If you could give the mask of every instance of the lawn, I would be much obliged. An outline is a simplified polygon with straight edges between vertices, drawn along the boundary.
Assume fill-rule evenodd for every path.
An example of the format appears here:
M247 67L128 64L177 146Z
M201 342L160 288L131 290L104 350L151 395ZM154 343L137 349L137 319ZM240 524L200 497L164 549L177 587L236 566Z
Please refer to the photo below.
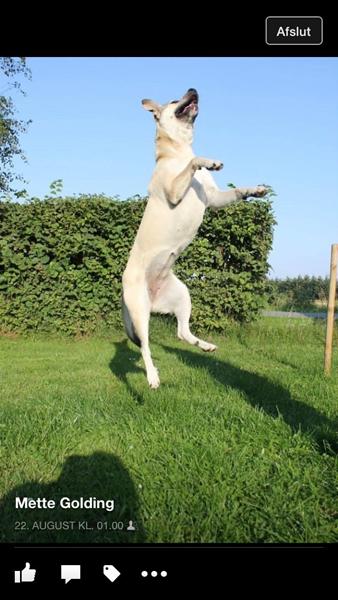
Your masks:
M0 338L1 393L0 414L0 493L2 500L0 521L2 541L33 542L221 542L228 543L267 542L338 542L338 336L336 323L334 364L331 378L325 378L322 371L325 323L302 319L264 319L247 326L230 325L226 334L205 336L219 345L216 354L207 354L176 339L173 322L153 318L151 332L153 358L160 370L162 384L157 391L148 388L139 352L120 331L79 339L37 336ZM115 499L115 510L109 513L102 508L62 510L57 504L61 497ZM56 509L15 509L15 496L55 499ZM137 531L127 531L128 520L132 519Z

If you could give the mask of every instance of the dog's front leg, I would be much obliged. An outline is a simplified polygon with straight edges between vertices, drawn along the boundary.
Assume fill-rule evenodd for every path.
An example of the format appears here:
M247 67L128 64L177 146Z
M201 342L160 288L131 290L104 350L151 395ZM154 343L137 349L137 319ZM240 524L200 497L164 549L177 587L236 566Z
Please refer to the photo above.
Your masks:
M209 170L218 170L222 169L223 165L220 161L208 159L200 157L194 157L182 171L175 178L167 188L165 191L168 200L171 204L176 205L183 199L188 190L191 186L193 177L198 169L205 168Z
M209 188L207 192L208 204L209 207L216 210L238 201L245 199L249 197L262 197L267 194L268 190L265 186L257 186L253 188L235 188L228 191L221 191L216 188Z

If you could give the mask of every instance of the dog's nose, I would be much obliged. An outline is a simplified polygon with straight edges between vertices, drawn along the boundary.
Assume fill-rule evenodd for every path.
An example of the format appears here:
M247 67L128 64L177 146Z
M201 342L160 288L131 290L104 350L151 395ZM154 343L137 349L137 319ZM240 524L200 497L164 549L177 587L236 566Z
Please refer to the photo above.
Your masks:
M197 90L194 88L189 88L188 91L188 93L192 93L197 94Z

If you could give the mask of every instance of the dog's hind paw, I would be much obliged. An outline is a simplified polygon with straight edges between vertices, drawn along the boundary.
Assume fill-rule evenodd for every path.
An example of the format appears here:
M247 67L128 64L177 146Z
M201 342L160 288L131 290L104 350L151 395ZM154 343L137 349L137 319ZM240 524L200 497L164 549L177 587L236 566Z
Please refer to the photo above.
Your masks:
M157 369L153 369L155 370L148 374L147 378L149 385L151 389L155 389L159 387L160 383L160 381Z
M202 340L199 340L198 345L198 347L202 349L205 352L214 352L217 348L217 346L213 344L206 342Z

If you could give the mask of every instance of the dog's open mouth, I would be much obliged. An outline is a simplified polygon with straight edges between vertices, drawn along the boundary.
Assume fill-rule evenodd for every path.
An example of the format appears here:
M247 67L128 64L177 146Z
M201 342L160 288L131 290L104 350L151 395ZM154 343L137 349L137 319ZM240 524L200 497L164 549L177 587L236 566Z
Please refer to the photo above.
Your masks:
M180 101L175 111L175 115L178 119L182 119L193 120L195 119L198 113L198 92L194 89L190 89Z

